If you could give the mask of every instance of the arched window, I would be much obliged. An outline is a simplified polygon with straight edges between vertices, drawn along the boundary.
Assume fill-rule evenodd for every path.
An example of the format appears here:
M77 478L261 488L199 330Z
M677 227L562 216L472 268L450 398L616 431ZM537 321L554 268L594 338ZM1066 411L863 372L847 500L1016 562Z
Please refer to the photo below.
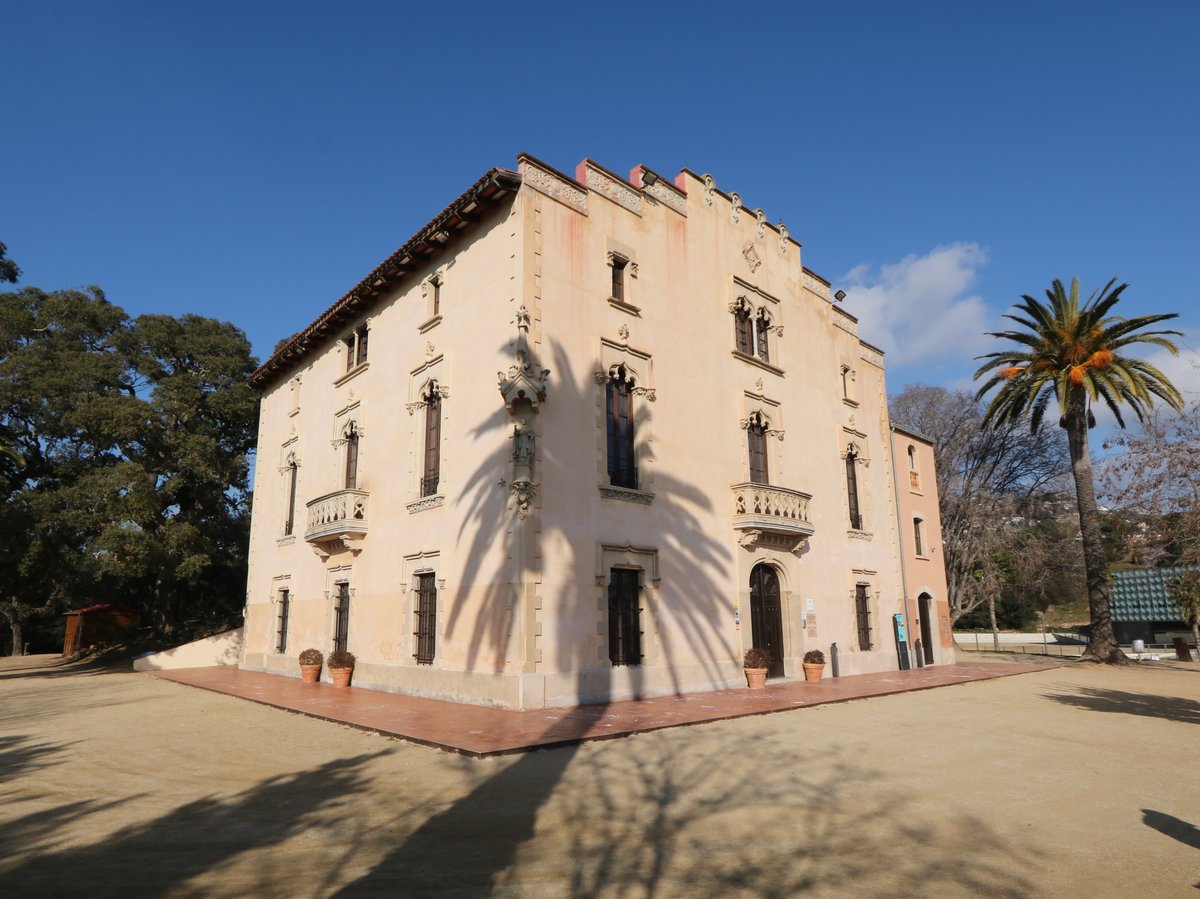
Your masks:
M847 452L845 460L849 516L851 527L856 530L861 530L863 525L862 517L859 502L856 465L857 465L858 453L855 447L851 446Z
M763 362L770 363L768 344L768 337L771 327L771 322L767 315L765 310L760 310L756 320L757 355Z
M298 483L298 465L294 456L289 456L286 470L287 484L287 508L284 532L284 536L291 536L294 530Z
M910 444L907 450L910 486L914 490L919 490L920 486L920 477L917 468L916 451L914 446Z
M734 308L735 338L735 346L738 352L748 355L754 355L754 338L750 307L745 298L740 298Z
M606 407L608 470L611 485L633 489L637 488L637 475L635 459L635 424L632 405L634 383L623 365L618 365L610 374L606 389Z
M441 411L440 404L441 396L437 381L431 381L427 392L422 398L425 404L425 426L423 474L421 481L421 497L437 495L440 480L440 448L441 440L440 433Z
M357 489L359 450L359 432L356 423L351 423L346 434L345 479L345 489Z
M751 482L758 484L769 484L769 476L766 439L767 424L759 413L754 413L750 418L750 422L747 428L750 475Z

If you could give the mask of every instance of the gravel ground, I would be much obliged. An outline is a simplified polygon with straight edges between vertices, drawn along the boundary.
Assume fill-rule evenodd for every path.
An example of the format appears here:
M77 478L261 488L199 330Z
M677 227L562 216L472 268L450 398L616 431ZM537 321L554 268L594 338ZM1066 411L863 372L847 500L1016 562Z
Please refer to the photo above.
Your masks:
M1080 665L1004 679L640 735L630 738L498 759L472 760L131 673L62 665L51 657L0 660L0 896L405 896L1196 896L1200 873L1200 666L1134 666L1119 670Z

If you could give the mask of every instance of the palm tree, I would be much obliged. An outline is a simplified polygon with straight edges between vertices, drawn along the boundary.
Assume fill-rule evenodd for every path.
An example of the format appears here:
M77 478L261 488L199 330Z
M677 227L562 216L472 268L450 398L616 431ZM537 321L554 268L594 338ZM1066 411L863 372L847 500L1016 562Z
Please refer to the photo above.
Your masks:
M1050 400L1057 399L1061 427L1066 428L1081 528L1092 634L1083 659L1113 663L1126 662L1112 631L1106 563L1094 490L1087 431L1096 423L1090 407L1099 398L1105 402L1122 428L1126 426L1119 406L1126 403L1142 421L1157 396L1178 411L1183 407L1182 396L1161 371L1148 363L1123 355L1121 351L1134 343L1154 344L1176 354L1179 350L1167 335L1181 335L1177 330L1142 330L1178 316L1163 314L1127 318L1107 315L1128 285L1115 286L1115 278L1080 305L1078 279L1073 279L1069 293L1058 279L1047 292L1048 305L1025 294L1015 306L1019 313L1005 315L1025 330L990 332L990 336L1014 342L1019 346L978 357L987 360L974 375L975 379L991 374L977 394L977 400L999 386L984 416L985 428L1029 416L1032 431L1038 431Z

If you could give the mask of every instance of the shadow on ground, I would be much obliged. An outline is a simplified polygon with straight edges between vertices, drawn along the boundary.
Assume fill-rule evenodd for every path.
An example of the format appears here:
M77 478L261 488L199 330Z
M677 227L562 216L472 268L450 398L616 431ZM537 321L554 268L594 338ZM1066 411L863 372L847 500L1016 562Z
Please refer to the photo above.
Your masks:
M1200 702L1181 697L1139 693L1103 688L1059 685L1069 691L1052 694L1042 694L1046 698L1062 704L1090 711L1126 714L1200 725Z

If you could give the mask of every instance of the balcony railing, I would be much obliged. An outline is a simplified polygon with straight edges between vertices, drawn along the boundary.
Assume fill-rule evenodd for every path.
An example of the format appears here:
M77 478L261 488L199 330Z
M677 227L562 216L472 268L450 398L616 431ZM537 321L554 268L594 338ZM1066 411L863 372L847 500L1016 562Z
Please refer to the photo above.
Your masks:
M759 540L763 533L793 540L797 545L815 531L809 520L809 509L811 495L783 487L751 483L733 485L734 513L733 524L735 529L746 532L742 542Z
M359 489L343 489L318 498L307 503L308 518L305 538L309 543L355 535L365 535L367 528L367 503L369 492Z

